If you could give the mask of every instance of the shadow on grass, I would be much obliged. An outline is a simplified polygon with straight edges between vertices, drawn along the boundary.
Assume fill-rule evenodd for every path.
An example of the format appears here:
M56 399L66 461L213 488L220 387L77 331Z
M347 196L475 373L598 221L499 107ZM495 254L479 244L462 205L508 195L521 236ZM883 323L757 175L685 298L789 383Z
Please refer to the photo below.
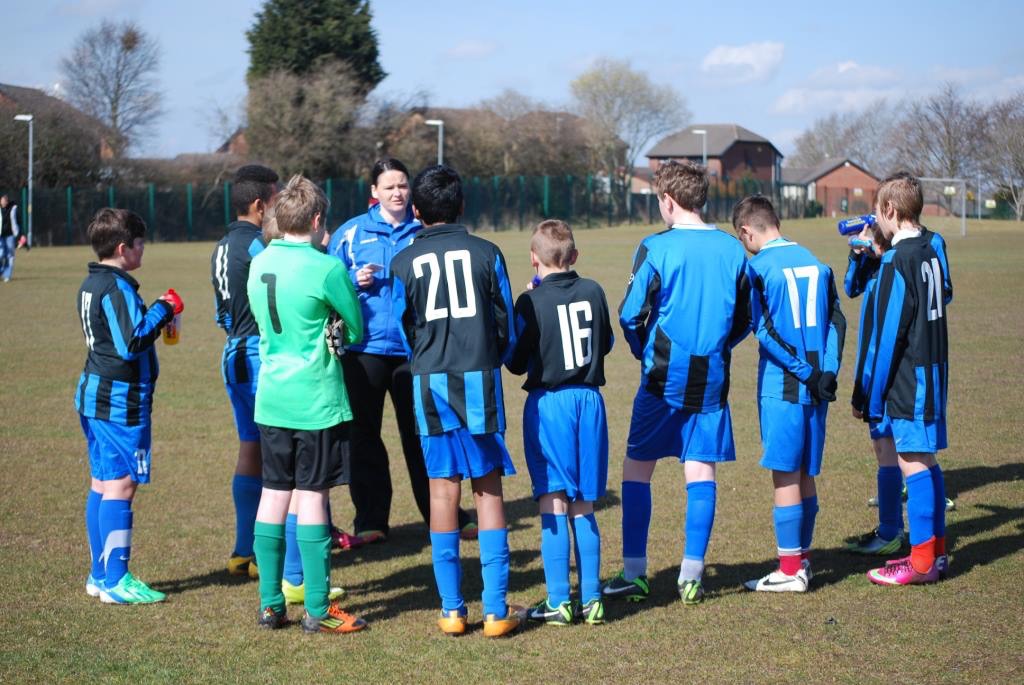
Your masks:
M185 578L153 583L151 584L154 589L170 594L178 594L211 586L230 587L252 584L255 588L257 581L243 575L230 575L225 568L219 568L200 575L196 575Z
M1009 463L996 466L975 466L951 469L943 469L943 473L948 497L954 499L964 493L994 483L1009 482L1019 480L1024 480L1024 464L1018 463Z

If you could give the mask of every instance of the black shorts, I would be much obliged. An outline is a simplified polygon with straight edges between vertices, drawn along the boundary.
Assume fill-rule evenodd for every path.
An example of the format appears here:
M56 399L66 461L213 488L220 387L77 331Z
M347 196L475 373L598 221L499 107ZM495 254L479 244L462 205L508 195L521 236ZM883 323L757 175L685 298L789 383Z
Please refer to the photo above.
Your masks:
M263 487L275 490L324 490L337 485L347 484L350 478L349 439L349 422L324 429L314 430L299 430L259 425L262 460L262 473Z

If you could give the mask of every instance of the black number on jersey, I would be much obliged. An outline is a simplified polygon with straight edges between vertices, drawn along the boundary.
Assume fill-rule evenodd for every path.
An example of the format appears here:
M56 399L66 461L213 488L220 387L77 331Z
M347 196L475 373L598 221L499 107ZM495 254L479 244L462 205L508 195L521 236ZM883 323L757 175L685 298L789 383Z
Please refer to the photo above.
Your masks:
M425 266L429 272L427 302L425 317L428 322L449 317L449 306L451 318L468 318L476 315L476 298L472 277L470 252L466 250L446 251L443 256L448 295L448 307L438 307L438 298L440 267L437 253L425 253L414 259L412 265L416 278L423 278ZM459 302L457 283L460 272L467 301L464 305ZM456 269L456 262L461 263L461 269Z
M261 281L267 284L267 288L268 308L274 333L280 335L283 329L278 315L276 299L276 274L265 273L261 275Z

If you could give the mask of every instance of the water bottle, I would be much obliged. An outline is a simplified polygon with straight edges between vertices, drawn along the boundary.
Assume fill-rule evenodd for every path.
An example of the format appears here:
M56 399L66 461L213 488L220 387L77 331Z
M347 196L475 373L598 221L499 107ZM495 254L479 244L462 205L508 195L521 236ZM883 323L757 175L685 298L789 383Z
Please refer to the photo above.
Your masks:
M182 323L181 316L184 309L183 301L173 288L167 291L160 299L165 301L172 306L174 314L172 319L164 327L162 333L163 340L166 345L176 345L180 341L181 327Z
M874 214L867 214L851 218L840 220L837 225L838 233L843 236L852 235L858 233L865 228L871 228L875 226L876 222L876 218Z

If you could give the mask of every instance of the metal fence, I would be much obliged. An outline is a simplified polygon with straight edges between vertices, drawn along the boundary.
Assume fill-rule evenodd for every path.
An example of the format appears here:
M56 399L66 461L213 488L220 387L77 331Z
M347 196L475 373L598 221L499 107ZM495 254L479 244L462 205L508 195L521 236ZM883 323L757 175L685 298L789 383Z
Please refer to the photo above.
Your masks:
M233 220L230 204L230 183L159 186L151 184L92 188L34 189L34 241L37 246L87 244L86 229L94 212L108 206L131 209L147 220L149 241L219 240L226 224ZM593 175L584 177L560 176L471 177L463 180L466 208L462 221L476 230L526 230L545 217L567 220L575 229L630 223L658 224L660 220L657 199L651 191L625 193L624 185ZM805 202L784 199L771 183L746 179L727 183L711 182L705 214L709 219L727 223L735 204L746 195L759 192L775 199L784 218L805 215ZM349 218L367 211L369 190L366 180L328 179L320 184L331 200L327 223L331 231Z

